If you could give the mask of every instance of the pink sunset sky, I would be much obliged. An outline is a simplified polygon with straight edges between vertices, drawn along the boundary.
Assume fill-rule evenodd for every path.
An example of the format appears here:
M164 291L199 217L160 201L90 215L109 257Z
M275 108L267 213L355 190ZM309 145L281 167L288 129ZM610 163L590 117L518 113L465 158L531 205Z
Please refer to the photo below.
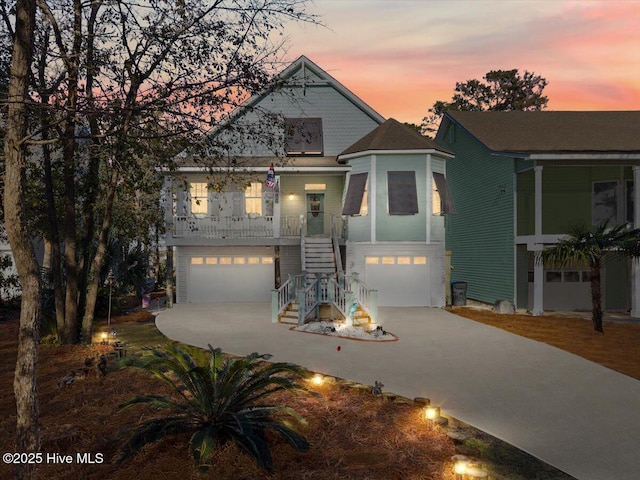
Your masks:
M309 5L308 12L319 16L325 27L309 25L290 25L286 33L289 38L286 58L292 61L303 53L385 117L419 124L435 100L450 100L456 82L481 77L491 70L515 68L537 73L550 81L544 92L549 98L548 110L640 110L640 0L317 0Z

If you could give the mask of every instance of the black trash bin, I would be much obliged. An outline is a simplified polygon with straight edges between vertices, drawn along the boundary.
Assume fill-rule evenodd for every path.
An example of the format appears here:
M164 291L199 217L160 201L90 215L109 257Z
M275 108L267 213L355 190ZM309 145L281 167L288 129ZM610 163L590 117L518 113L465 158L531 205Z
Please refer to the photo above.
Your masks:
M467 291L467 283L460 281L456 281L451 283L451 290L452 306L462 306L466 305L467 301L466 295Z

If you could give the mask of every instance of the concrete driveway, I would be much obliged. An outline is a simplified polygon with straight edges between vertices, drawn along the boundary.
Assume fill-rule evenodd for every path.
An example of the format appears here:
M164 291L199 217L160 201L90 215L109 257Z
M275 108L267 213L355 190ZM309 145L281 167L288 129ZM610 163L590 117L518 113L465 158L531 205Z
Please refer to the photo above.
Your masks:
M476 427L517 447L581 480L635 480L640 478L640 382L564 351L468 320L440 309L414 307L380 308L380 317L385 329L397 335L400 341L388 343L362 342L289 331L288 325L270 323L270 304L181 304L159 313L156 322L159 329L170 338L201 347L211 344L229 353L244 355L255 351L273 354L273 361L289 361L315 371L371 385L377 380L385 385L385 389L409 398L428 397L446 413Z

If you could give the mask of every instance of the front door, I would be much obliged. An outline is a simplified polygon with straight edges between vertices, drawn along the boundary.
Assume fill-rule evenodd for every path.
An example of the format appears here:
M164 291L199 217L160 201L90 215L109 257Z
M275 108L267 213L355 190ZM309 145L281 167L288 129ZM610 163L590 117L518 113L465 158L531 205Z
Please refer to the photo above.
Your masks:
M307 213L306 217L307 221L307 235L311 236L314 235L324 235L324 194L319 194L313 193L306 196Z

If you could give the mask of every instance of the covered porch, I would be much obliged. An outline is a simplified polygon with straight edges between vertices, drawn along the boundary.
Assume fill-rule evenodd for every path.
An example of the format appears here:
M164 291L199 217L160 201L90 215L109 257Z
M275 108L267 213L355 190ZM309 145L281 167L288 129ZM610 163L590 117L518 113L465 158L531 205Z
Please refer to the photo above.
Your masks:
M541 315L546 310L581 310L590 308L589 277L585 265L571 265L564 269L547 268L535 259L543 249L556 243L565 236L569 226L580 223L595 226L607 220L612 225L627 224L634 228L640 227L640 162L638 154L536 154L518 162L516 169L515 242L514 250L516 271L515 296L519 308L528 308L535 315ZM614 260L607 263L603 271L604 309L630 311L631 317L640 317L640 260Z

